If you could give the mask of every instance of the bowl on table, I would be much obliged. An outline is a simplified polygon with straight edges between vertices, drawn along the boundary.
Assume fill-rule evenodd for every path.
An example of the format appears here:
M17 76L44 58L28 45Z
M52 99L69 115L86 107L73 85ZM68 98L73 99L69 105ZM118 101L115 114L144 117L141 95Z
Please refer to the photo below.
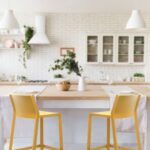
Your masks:
M61 91L68 91L69 90L71 85L70 81L62 81L58 83L56 83L56 88Z

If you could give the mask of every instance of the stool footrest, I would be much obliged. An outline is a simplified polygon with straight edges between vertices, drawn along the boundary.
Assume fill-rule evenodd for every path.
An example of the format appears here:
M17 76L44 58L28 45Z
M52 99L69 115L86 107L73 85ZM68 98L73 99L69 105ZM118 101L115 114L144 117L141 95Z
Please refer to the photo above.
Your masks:
M92 150L100 150L108 147L106 146L108 145L101 145L103 146L99 146L89 149Z
M46 145L43 145L43 149L44 148L51 150L60 150L60 148L58 148Z
M30 150L34 147L30 146L28 146L26 147L14 149L17 150ZM37 145L36 148L40 148L40 145Z
M119 150L135 150L132 148L120 146L118 146ZM114 147L114 145L110 145L110 147Z
M112 145L104 145L95 147L90 149L91 150L100 150L106 148L114 148L114 145L110 144ZM117 147L120 149L118 150L134 150L134 149L126 147L121 146Z
M43 147L44 148L51 150L60 150L60 148L58 148L46 145L42 145ZM18 148L14 150L30 150L34 147L30 146L27 146L29 147ZM37 145L36 148L40 148L41 146L41 145Z

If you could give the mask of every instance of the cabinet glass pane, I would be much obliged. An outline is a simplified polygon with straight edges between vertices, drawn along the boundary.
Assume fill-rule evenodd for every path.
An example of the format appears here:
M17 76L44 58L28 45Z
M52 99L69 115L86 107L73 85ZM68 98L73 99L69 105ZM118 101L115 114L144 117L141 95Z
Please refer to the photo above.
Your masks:
M103 36L103 62L113 62L113 36Z
M118 41L118 62L128 62L128 60L129 54L128 56L129 52L129 37L127 36L119 36Z
M97 62L98 60L98 36L88 36L87 39L87 61L90 62Z
M145 45L144 41L144 37L142 36L135 36L134 39L134 62L138 63L143 62L144 62L144 43Z

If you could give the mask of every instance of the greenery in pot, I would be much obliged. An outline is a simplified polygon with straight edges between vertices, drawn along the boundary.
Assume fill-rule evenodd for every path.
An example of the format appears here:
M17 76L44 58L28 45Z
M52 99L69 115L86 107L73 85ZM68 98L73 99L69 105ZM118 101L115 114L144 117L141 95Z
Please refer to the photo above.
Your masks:
M19 57L22 58L18 60L21 61L25 69L26 68L27 68L26 64L26 60L30 58L31 52L32 51L31 46L29 43L30 39L33 37L34 33L35 32L33 27L27 26L24 25L25 33L25 37L23 41L23 45L24 51L22 56Z
M56 74L55 73L54 78L63 78L63 75L61 74Z
M53 66L51 65L50 64L49 71L51 70L55 71L56 70L67 70L67 73L70 74L74 72L77 76L81 76L81 71L82 73L83 69L78 63L79 62L75 60L76 56L77 55L73 52L69 51L67 51L67 54L63 56L61 56L63 57L54 61L54 65Z
M134 73L134 75L132 76L137 77L144 77L144 74L142 73Z

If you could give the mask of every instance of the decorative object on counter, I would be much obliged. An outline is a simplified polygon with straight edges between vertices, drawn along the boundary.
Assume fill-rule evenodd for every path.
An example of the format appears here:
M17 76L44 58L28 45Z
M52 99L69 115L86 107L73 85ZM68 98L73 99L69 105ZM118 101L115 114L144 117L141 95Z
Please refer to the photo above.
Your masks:
M64 69L68 71L67 73L70 74L74 72L77 76L81 76L81 71L82 73L83 69L80 65L79 67L78 61L75 60L76 56L77 55L73 52L69 51L67 51L67 54L62 56L62 58L60 59L58 59L54 61L55 65L53 66L50 65L49 70L49 71L51 70L55 71L56 70L64 70Z
M67 54L60 57L63 57L60 59L55 60L54 62L54 66L51 66L50 64L49 71L52 70L54 71L59 70L65 70L63 69L67 70L67 73L70 74L74 72L77 76L81 77L81 73L83 70L83 68L77 63L79 62L75 60L76 56L76 54L74 52L68 51L67 50ZM79 82L81 81L80 79Z
M60 55L62 56L67 55L67 51L74 52L75 52L75 49L73 48L60 48Z
M26 82L27 81L27 77L26 77L22 75L16 75L15 78L15 82L16 80L17 84L21 84L22 82Z
M67 81L62 81L56 84L57 89L61 91L68 91L69 90L71 85L70 81L69 81L65 80Z
M55 73L54 78L63 78L63 75L61 74L56 74Z
M4 72L1 76L0 74L0 80L3 81L7 81L7 78L5 73Z
M144 82L145 81L145 77L143 73L134 73L133 78L133 82Z
M14 40L10 39L9 39L5 41L5 47L8 48L14 48Z
M24 26L25 32L25 38L22 42L24 50L25 49L23 53L24 54L19 57L22 59L19 59L20 63L21 61L25 69L26 67L27 69L26 60L30 58L31 52L32 48L31 50L31 45L29 43L30 39L32 38L34 34L34 30L33 27L28 26Z
M80 76L79 79L78 87L78 91L85 91L86 89L86 80L85 82L86 77L84 76Z

